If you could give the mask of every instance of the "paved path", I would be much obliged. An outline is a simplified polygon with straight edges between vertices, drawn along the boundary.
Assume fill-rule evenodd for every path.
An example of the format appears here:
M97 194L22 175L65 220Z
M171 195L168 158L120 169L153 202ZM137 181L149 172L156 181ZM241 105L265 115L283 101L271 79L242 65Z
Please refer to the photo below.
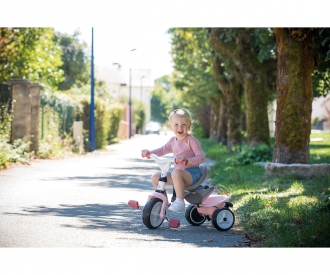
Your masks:
M244 244L245 240L241 231L234 227L230 231L222 232L216 230L209 221L198 227L191 226L186 221L183 213L170 215L180 219L182 225L177 229L170 229L165 221L161 227L155 230L147 229L143 224L141 218L141 211L129 209L127 202L131 199L138 200L143 206L151 190L150 175L159 170L152 160L141 159L140 153L142 148L152 149L161 145L168 140L169 136L161 135L136 136L129 140L108 147L107 151L86 156L68 158L61 160L37 160L28 165L15 165L8 169L0 171L0 247L42 248L55 247L100 248L179 248L218 247L233 247Z

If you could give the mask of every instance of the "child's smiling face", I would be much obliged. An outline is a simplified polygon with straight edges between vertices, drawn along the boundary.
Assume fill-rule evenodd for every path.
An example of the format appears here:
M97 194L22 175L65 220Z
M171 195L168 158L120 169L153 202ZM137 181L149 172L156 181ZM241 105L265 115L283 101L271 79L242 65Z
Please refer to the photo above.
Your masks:
M190 122L185 116L173 115L169 124L170 129L172 130L178 140L182 140L183 139L188 135L188 131L190 130L191 124Z

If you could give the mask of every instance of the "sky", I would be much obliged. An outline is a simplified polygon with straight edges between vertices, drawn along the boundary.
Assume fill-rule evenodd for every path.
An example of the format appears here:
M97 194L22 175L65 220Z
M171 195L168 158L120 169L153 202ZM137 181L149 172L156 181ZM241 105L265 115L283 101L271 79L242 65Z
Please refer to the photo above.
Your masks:
M312 5L303 1L298 6L293 2L281 0L276 1L258 0L243 1L239 0L224 1L220 0L168 0L164 1L148 0L122 0L118 1L112 0L95 0L91 1L83 0L58 0L54 2L39 0L10 0L1 4L1 10L15 11L15 13L6 12L1 14L0 21L0 26L25 26L52 27L61 32L72 34L76 29L80 29L81 33L80 39L86 41L91 49L92 34L92 27L94 32L94 65L110 65L116 62L137 69L151 69L153 79L172 73L172 62L170 54L170 38L166 31L172 27L210 27L214 26L227 27L240 27L249 26L253 27L317 26L327 26L327 9L319 9L327 5L327 1L321 0L315 0ZM311 18L310 13L318 17ZM131 52L132 48L137 50ZM314 4L319 1L319 5Z
M76 26L56 25L54 30L64 33L73 34L75 30L79 29L81 33L79 39L87 43L90 56L91 56L92 30L93 28L93 43L94 63L97 68L98 65L105 66L110 66L114 63L118 63L134 69L151 69L152 77L154 79L170 73L173 71L170 53L170 38L167 32L168 28L161 26L152 26L148 27L138 26L132 26L128 28L124 26L107 26L85 27ZM135 49L134 52L130 50Z

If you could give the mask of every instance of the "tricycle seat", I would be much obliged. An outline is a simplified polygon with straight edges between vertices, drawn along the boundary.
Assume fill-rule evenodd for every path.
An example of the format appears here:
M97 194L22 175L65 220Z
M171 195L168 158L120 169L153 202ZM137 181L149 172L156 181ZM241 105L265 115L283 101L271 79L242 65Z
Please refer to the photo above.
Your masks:
M202 184L204 181L207 175L207 168L204 164L200 164L199 167L201 171L202 175L198 182L190 186L186 187L185 188L185 197L184 197L189 203L196 204L201 204L204 200L210 196L214 189L214 187L203 186Z

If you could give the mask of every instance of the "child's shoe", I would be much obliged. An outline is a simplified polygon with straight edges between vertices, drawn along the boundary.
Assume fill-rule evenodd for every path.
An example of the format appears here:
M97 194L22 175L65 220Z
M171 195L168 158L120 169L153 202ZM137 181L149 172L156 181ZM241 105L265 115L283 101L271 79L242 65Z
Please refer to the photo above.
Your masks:
M169 211L176 212L185 212L185 205L184 201L182 202L178 202L177 200L173 202L168 209Z

